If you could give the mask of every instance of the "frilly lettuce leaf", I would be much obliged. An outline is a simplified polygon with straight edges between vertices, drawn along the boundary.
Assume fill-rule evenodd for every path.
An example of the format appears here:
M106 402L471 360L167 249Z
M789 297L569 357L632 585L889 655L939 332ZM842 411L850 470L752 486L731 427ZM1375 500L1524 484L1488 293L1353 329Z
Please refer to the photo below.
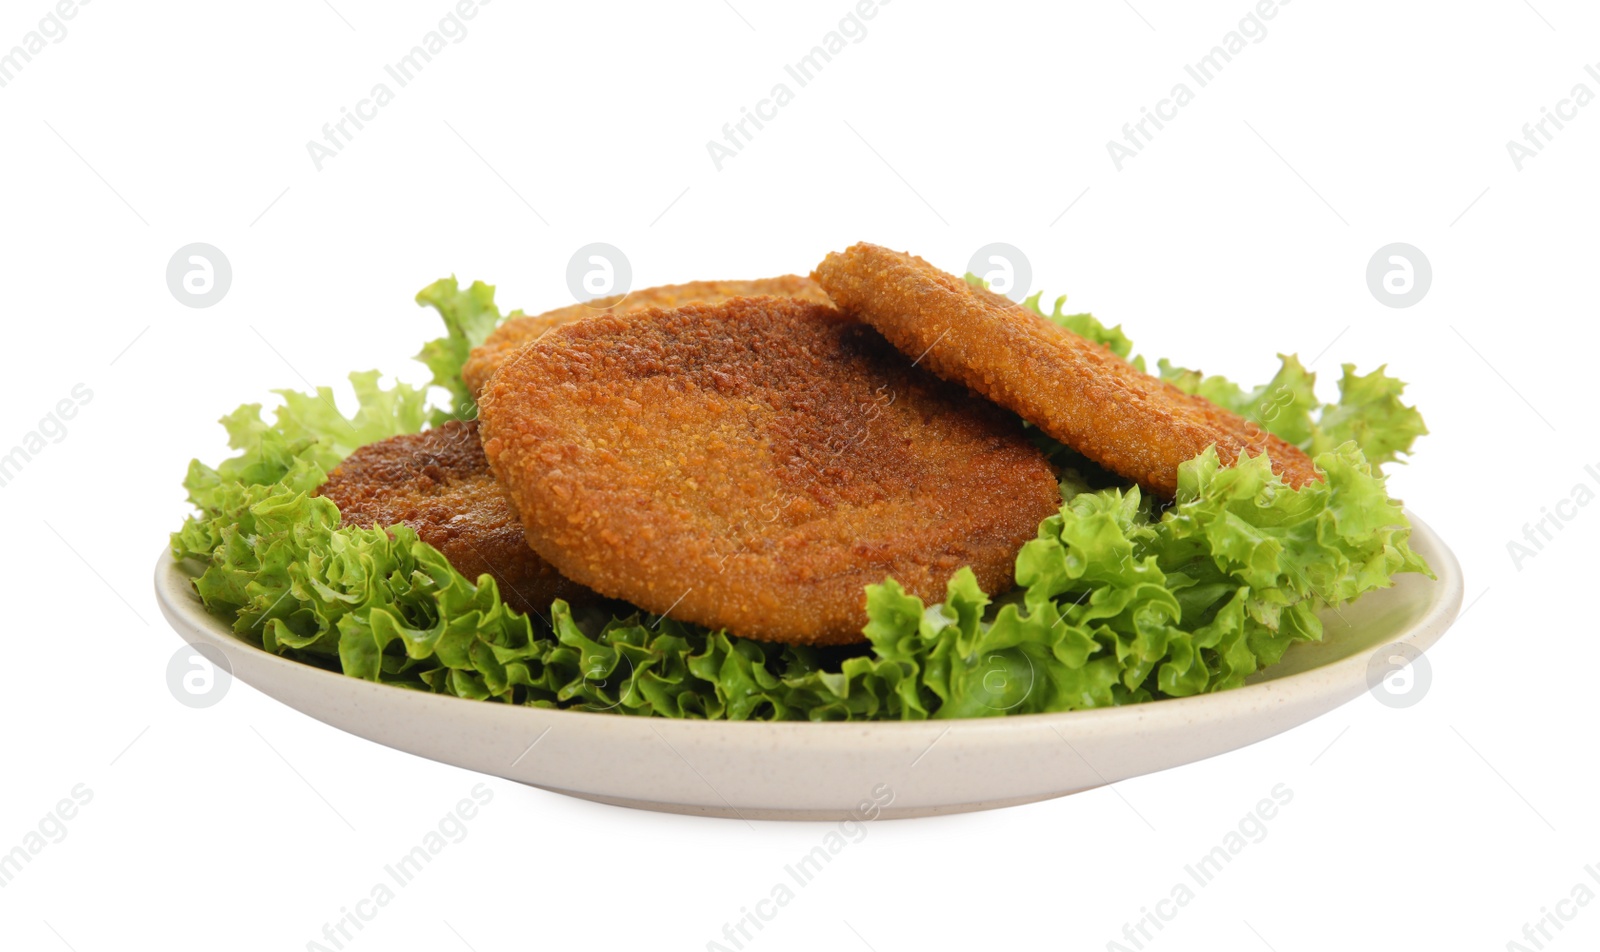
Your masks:
M415 357L433 373L429 384L447 390L451 398L450 407L436 412L432 422L436 425L451 419L471 419L475 414L476 405L472 394L461 378L461 370L472 349L480 345L503 319L494 301L495 288L478 280L462 291L456 278L452 276L435 282L416 294L416 303L434 308L445 324L447 335L427 342ZM522 316L522 311L515 311L504 319Z
M1356 373L1354 364L1343 364L1338 401L1324 405L1314 393L1315 374L1305 369L1294 355L1279 355L1282 367L1268 384L1248 392L1220 376L1207 376L1160 360L1159 375L1187 393L1196 393L1261 425L1265 429L1315 456L1334 449L1346 441L1354 441L1373 466L1393 462L1408 454L1416 439L1428 432L1419 412L1399 399L1406 384L1388 375L1384 366L1364 376Z
M261 418L261 404L245 404L220 420L237 455L213 468L191 460L184 484L190 502L198 511L174 537L174 552L180 558L206 558L221 544L223 527L248 523L248 506L257 501L245 491L278 485L309 493L326 480L326 473L358 447L404 433L418 433L427 417L426 393L401 382L386 390L380 386L378 371L354 372L349 378L359 407L350 418L336 408L332 388L320 387L310 394L287 390L275 391L285 402L274 411L274 423L268 424Z
M1372 461L1389 462L1409 453L1416 439L1428 433L1420 412L1399 400L1406 384L1387 375L1383 366L1364 376L1356 374L1354 364L1344 364L1339 384L1340 396L1337 403L1324 409L1317 429L1311 436L1309 450L1318 454L1352 439Z
M1395 573L1429 571L1407 544L1410 526L1362 447L1390 459L1423 431L1415 411L1398 403L1399 385L1380 372L1360 378L1347 368L1340 401L1309 422L1311 376L1287 357L1277 379L1256 391L1163 366L1184 385L1236 409L1272 403L1278 415L1256 410L1263 424L1323 446L1316 459L1327 479L1292 491L1260 456L1225 468L1211 451L1182 466L1177 500L1163 507L1106 474L1070 469L1062 480L1063 504L1016 558L1017 589L992 603L966 569L950 580L943 603L926 605L891 580L867 588L866 645L851 649L806 649L763 643L636 611L616 615L554 602L548 624L506 606L491 575L468 580L409 528L341 528L337 506L312 494L344 456L365 443L422 429L430 420L425 389L380 386L375 371L350 376L358 411L348 418L337 410L329 387L305 395L288 390L269 424L254 403L222 418L236 455L214 468L192 462L185 483L196 511L172 537L173 555L192 570L199 599L242 637L279 654L377 682L469 698L548 707L682 718L809 720L953 718L1099 707L1231 688L1296 642L1321 638L1318 610L1389 585ZM472 407L456 376L467 351L498 319L491 287L445 279L418 296L439 309L449 331L420 354L453 400L445 419ZM1125 336L1086 315L1064 315L1059 300L1049 318L1121 352L1132 352Z
M944 603L926 607L892 581L869 588L867 633L875 653L897 661L908 671L901 688L903 716L970 717L1089 708L1238 687L1250 673L1279 660L1290 643L1321 639L1320 609L1389 585L1395 573L1430 571L1408 545L1409 523L1353 442L1317 458L1327 478L1295 492L1274 475L1265 456L1222 467L1214 450L1182 465L1177 502L1158 516L1137 487L1076 494L1045 522L1017 558L1017 580L1023 594L994 611L966 568L950 581Z

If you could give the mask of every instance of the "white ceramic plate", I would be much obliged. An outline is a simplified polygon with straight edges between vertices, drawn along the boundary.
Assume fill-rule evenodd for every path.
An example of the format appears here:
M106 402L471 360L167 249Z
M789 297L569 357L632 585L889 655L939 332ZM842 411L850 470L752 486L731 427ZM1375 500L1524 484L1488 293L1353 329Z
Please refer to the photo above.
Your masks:
M219 651L234 676L305 714L350 733L412 754L578 797L630 807L747 819L842 819L863 809L888 818L933 815L1008 806L1056 797L1215 756L1276 735L1356 698L1369 688L1369 661L1398 655L1413 657L1434 643L1455 619L1462 601L1462 572L1452 553L1427 526L1413 517L1412 544L1439 575L1436 581L1413 575L1325 616L1325 641L1292 647L1281 663L1258 673L1244 688L1213 694L1098 710L949 721L845 723L768 723L688 721L518 707L436 695L362 681L284 659L243 642L200 605L185 574L164 554L156 567L155 588L163 612L177 633L213 658Z

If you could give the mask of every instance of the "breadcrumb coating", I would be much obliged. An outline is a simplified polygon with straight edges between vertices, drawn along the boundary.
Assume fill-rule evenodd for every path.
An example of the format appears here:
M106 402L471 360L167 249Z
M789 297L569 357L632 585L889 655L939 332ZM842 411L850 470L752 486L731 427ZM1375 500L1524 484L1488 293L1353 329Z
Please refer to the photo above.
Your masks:
M862 242L841 253L830 253L812 275L843 311L872 325L899 349L939 376L965 385L1009 409L1102 466L1168 499L1176 495L1178 466L1214 444L1223 463L1232 464L1241 452L1268 455L1274 470L1293 488L1321 478L1306 453L1238 415L1142 372L1106 348L1070 332L996 294L973 286L921 259Z
M606 313L631 313L654 307L669 309L692 303L714 303L736 297L772 296L798 298L828 305L828 298L821 288L808 278L792 275L773 278L741 281L702 281L648 288L626 294L568 306L536 315L510 319L494 330L481 346L473 350L463 368L462 377L472 393L478 394L494 372L524 346L555 328L584 318Z
M864 586L892 578L925 601L941 601L950 575L970 565L985 592L1010 590L1017 551L1060 504L1056 479L1044 456L1027 440L1014 416L915 367L871 329L820 303L767 296L595 317L561 327L525 349L494 376L480 397L484 450L520 512L529 543L566 576L650 611L759 639L807 645L859 642L866 619Z

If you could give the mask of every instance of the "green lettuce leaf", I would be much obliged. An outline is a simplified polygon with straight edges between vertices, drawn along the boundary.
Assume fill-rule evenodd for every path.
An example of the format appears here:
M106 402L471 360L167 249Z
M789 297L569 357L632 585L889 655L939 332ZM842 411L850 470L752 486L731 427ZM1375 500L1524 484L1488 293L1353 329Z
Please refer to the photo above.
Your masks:
M326 474L354 449L392 436L420 431L428 415L425 392L399 382L387 390L378 385L378 371L354 372L349 378L359 409L349 418L336 408L332 388L322 387L309 394L288 390L275 391L285 402L274 411L274 423L263 422L260 404L245 404L220 420L228 433L229 446L240 452L214 468L193 459L184 481L190 503L198 510L172 538L175 558L208 559L223 542L225 528L250 525L249 509L267 488L280 487L307 493L326 481Z
M1182 466L1176 503L1158 515L1136 487L1077 493L1019 553L1016 578L1023 595L988 613L988 599L965 568L950 582L944 603L926 607L891 581L869 588L867 634L876 653L899 662L907 671L902 701L906 716L969 717L1088 708L1228 689L1280 658L1291 643L1321 639L1319 611L1391 584L1394 573L1430 571L1407 544L1410 528L1402 511L1353 442L1317 458L1327 480L1292 492L1272 471L1264 455L1224 468L1213 449Z
M480 345L503 319L494 301L495 288L478 280L462 291L456 278L452 276L435 282L416 294L417 304L434 307L445 324L446 335L427 342L416 356L432 373L431 386L441 387L449 392L452 401L448 407L435 413L432 421L435 426L450 419L464 420L475 417L476 405L472 394L461 378L461 370L472 349ZM516 311L504 319L522 316L522 311Z
M1384 367L1364 376L1357 374L1352 363L1341 366L1343 375L1339 383L1340 396L1337 403L1325 408L1307 447L1314 453L1324 452L1348 440L1353 440L1371 460L1378 463L1389 462L1409 453L1416 439L1428 433L1420 412L1399 400L1405 384L1387 375Z

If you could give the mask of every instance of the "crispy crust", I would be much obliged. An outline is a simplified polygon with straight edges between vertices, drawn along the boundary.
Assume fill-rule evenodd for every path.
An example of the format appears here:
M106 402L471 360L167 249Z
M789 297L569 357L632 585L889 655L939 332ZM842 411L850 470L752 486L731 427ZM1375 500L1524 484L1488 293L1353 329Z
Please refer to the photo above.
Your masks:
M961 566L971 566L985 592L1012 588L1015 554L1060 503L1054 473L1007 413L910 365L871 329L817 303L769 297L587 318L528 346L493 378L481 397L482 436L490 463L515 500L533 548L571 578L647 609L754 638L800 644L861 642L866 585L892 577L925 600L942 600L947 579Z
M472 351L463 367L462 378L473 394L480 393L492 374L523 347L557 327L588 317L606 313L617 314L632 313L654 307L669 309L692 303L714 303L736 297L772 296L791 297L829 304L826 293L809 278L785 274L777 278L725 281L702 281L648 288L620 295L568 306L536 315L510 319L492 332L482 345Z
M943 378L963 383L1016 413L1103 466L1168 499L1176 495L1178 466L1215 444L1221 459L1230 465L1241 452L1269 454L1273 468L1294 488L1321 478L1305 452L1231 412L1140 371L1111 352L995 294L972 286L916 257L862 242L841 253L829 254L813 274L841 309L873 325L901 350Z
M421 539L439 549L456 569L473 581L486 573L495 579L504 601L521 611L547 616L551 601L559 597L578 605L596 600L595 593L565 578L529 548L520 525L500 484L496 482L480 445L477 422L452 422L418 434L398 436L359 448L329 474L329 480L315 493L333 501L340 509L342 525L387 528L401 523L415 529Z

